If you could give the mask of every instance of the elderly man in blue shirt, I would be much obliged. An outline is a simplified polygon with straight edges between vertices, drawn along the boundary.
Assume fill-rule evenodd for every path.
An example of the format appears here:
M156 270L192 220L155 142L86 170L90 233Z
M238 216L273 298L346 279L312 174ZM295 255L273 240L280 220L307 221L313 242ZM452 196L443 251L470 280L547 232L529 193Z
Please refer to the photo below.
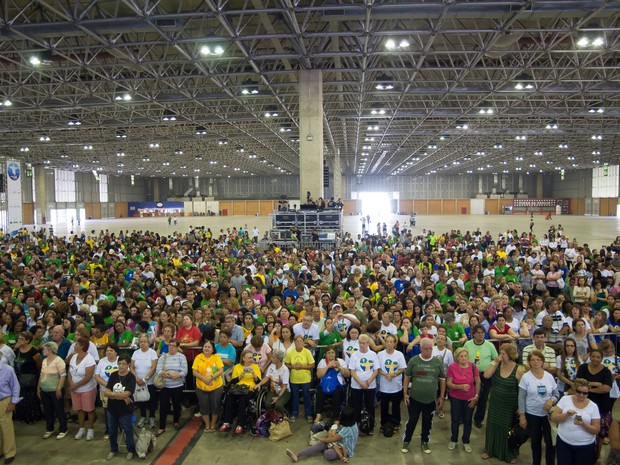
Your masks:
M13 367L4 364L0 364L0 438L2 446L1 450L5 458L4 463L8 465L14 461L16 454L16 446L13 422L13 413L17 403L21 401L19 383Z

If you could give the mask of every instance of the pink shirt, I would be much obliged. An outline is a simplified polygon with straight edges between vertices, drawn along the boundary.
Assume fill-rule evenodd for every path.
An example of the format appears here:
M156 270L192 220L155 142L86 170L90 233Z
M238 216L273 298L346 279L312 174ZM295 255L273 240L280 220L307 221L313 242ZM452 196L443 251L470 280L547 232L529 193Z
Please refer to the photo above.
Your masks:
M469 390L455 389L450 390L450 396L456 399L463 400L468 400L472 398L476 395L475 388L475 377L479 377L479 372L476 366L471 363L465 368L460 367L456 361L450 365L446 374L446 378L451 378L453 384L469 384Z

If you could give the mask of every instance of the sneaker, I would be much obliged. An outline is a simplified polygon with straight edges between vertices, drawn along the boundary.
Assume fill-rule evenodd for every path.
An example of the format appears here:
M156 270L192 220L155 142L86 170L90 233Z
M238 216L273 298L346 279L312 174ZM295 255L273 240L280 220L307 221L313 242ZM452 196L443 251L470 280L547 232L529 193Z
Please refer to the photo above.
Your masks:
M429 446L427 442L422 442L421 444L421 448L424 453L429 454L431 453L431 448L430 450Z
M79 440L83 438L86 432L86 429L84 428L80 428L75 436L75 440Z
M157 426L157 422L155 417L150 417L149 422L149 427L151 428L155 428Z
M141 417L137 424L138 429L139 428L143 428L145 426L146 422L147 421L145 417Z
M297 463L298 461L298 457L292 450L288 449L286 449L286 455L290 458L292 462Z
M112 452L108 453L108 454L106 458L106 460L109 460L107 461L114 459L116 455L116 452Z
M130 453L127 453L126 458L127 461L131 461L134 457L134 454L132 452L128 452Z
M409 451L410 442L403 442L403 444L401 448L401 452L404 453L408 453Z
M295 423L296 419L296 416L290 416L289 418L289 422L291 423Z
M449 442L448 447L449 450L454 450L456 446L456 442Z
M471 448L470 444L464 444L464 450L468 453L472 453L472 446Z
M94 429L88 429L86 435L86 440L89 441L93 440L94 438Z
M66 432L61 432L57 435L56 439L59 440L63 439L64 438L65 438L68 433L68 432L64 431Z
M201 412L196 412L194 415L194 417L199 418L200 418L203 416L199 413Z
M43 439L47 439L51 437L54 433L54 431L46 431L44 435L43 434Z

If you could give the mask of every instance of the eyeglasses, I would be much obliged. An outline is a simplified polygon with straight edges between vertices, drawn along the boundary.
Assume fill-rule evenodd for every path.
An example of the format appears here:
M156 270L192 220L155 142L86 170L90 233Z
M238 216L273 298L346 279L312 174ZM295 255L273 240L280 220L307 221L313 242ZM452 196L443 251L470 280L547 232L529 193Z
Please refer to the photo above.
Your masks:
M584 396L588 396L589 395L589 391L587 391L575 390L576 394Z

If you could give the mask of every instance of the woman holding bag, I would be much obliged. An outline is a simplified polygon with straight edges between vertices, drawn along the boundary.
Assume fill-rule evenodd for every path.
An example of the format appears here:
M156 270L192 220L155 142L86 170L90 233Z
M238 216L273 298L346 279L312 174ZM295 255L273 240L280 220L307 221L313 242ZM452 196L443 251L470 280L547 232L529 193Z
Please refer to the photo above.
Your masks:
M149 426L153 428L156 426L155 412L157 405L156 390L152 380L156 370L158 360L156 352L149 347L149 338L147 334L142 334L139 338L139 349L134 352L131 357L131 361L130 370L136 378L136 392L134 396L134 401L140 408L141 417L137 425L138 429L144 427L147 421L147 413L150 413Z
M166 421L170 410L170 402L172 399L173 413L173 425L175 429L179 429L179 422L181 414L181 402L184 383L188 370L187 358L179 352L179 342L175 339L171 339L168 344L169 352L161 356L158 361L156 371L156 375L161 377L164 381L164 386L159 393L159 428L154 436L159 436L165 432Z
M330 369L337 375L338 385L331 393L326 393L323 387L323 381L320 382L316 389L316 412L314 422L317 423L321 421L323 408L326 398L331 398L332 414L332 420L338 418L340 413L345 394L344 390L345 382L344 377L351 376L344 360L336 357L336 350L334 346L328 346L325 353L325 358L320 360L317 366L316 376L320 381L325 377Z

